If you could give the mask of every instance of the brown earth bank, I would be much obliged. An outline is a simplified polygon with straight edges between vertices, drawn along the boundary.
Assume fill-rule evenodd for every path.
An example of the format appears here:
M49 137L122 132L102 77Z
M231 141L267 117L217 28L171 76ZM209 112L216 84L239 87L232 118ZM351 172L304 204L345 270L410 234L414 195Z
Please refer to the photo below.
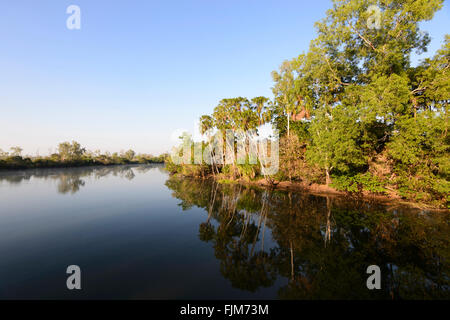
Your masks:
M278 181L274 180L270 181L264 178L262 178L255 180L250 180L243 178L231 179L223 175L209 175L201 178L199 177L195 179L214 179L220 183L235 183L249 186L282 190L290 190L296 192L306 192L314 195L340 197L349 199L361 200L370 202L375 201L378 203L388 205L392 207L401 206L407 206L413 208L441 212L450 211L449 209L434 207L428 204L409 201L404 199L395 192L395 190L388 190L388 194L385 195L372 193L365 191L358 193L353 193L337 190L331 186L323 185L315 183L309 184L302 182Z
M268 188L272 188L284 190L289 190L301 192L306 192L318 195L331 195L343 197L354 198L370 201L376 201L382 203L393 205L397 204L400 205L405 205L411 207L436 211L448 211L448 209L438 208L426 204L413 202L405 200L394 191L391 189L387 195L377 194L364 191L360 193L351 193L337 190L330 186L313 183L314 184L308 184L300 182L276 181L271 182L263 178L255 181L250 181L243 179L236 180L237 183L253 185Z

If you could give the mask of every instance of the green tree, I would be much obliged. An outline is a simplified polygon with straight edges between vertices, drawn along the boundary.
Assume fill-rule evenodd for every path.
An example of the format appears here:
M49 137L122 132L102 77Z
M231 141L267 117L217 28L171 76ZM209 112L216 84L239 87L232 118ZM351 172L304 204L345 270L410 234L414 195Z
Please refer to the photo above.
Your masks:
M448 133L448 119L438 116L432 111L426 111L420 113L413 117L409 116L405 116L396 122L396 130L392 139L388 146L389 155L394 159L397 177L396 181L403 195L418 200L425 200L430 201L434 198L450 204L450 159L449 155L450 151L450 139Z
M336 0L324 19L316 24L318 37L312 41L308 52L293 61L297 61L292 68L299 75L293 79L297 89L289 85L279 90L279 97L287 96L292 92L301 92L309 109L314 111L310 131L312 143L308 150L308 158L325 169L328 183L330 171L335 170L351 175L353 171L361 170L367 159L385 151L389 142L389 153L395 161L395 170L406 171L400 156L407 163L409 158L420 158L423 150L437 144L431 141L424 144L422 137L441 137L435 163L440 162L439 170L435 167L426 174L428 178L434 179L442 167L446 167L442 159L448 156L446 124L449 95L448 56L448 36L443 47L433 59L427 59L417 67L410 67L410 57L413 50L419 53L426 51L431 37L420 29L419 23L431 19L436 11L442 7L443 0L421 1L406 0L402 1ZM373 14L368 8L376 4L380 10L380 28L372 28L368 22ZM424 118L429 120L427 129L421 124ZM414 124L408 117L416 118Z
M134 159L135 155L135 151L134 151L130 149L131 150L126 151L124 155L124 156L127 160L132 161Z
M323 110L317 113L309 129L312 139L312 143L307 152L308 159L314 163L325 169L326 179L327 186L331 182L330 173L334 168L340 171L347 172L354 166L360 166L364 164L365 160L361 151L357 143L357 139L360 134L360 128L359 124L356 120L357 116L355 110L351 113L342 106L337 106L327 111Z
M271 119L271 102L269 98L261 96L259 96L251 99L251 101L252 107L255 112L258 119L258 125L260 126L270 121Z
M295 88L293 62L288 60L285 60L280 67L278 72L276 71L272 71L272 78L275 83L272 89L275 99L275 108L280 108L287 117L287 134L289 137L290 131L290 122L291 114L296 111L295 108L296 107L295 102Z
M285 138L282 144L282 168L290 179L305 174L306 169L311 170L309 175L315 181L325 178L328 185L332 173L337 175L344 182L357 181L361 187L351 187L359 190L367 185L377 185L376 190L393 187L405 197L443 203L448 200L449 158L448 112L450 97L450 35L446 36L442 47L434 57L425 59L417 66L411 65L411 54L425 52L430 41L429 35L420 28L422 22L432 19L434 15L443 5L443 0L418 1L414 0L334 0L324 19L316 23L317 37L311 41L308 51L282 63L279 70L272 72L274 100L272 104L266 97L256 97L251 100L241 97L220 100L211 116L201 116L201 132L214 128L223 134L228 130L250 130L270 120ZM318 165L324 173L319 176L315 170ZM292 130L297 137L289 139ZM226 165L221 172L230 172ZM236 171L233 163L233 177Z
M214 128L214 120L211 116L207 115L204 115L200 117L200 132L202 135L206 133L210 130Z
M86 152L85 148L82 148L80 144L76 141L72 141L72 143L68 142L64 142L59 144L58 147L58 152L62 161L75 161L80 159L82 155Z
M10 150L12 151L11 154L12 156L16 157L20 157L22 153L23 149L21 147L17 146L13 147L11 147Z

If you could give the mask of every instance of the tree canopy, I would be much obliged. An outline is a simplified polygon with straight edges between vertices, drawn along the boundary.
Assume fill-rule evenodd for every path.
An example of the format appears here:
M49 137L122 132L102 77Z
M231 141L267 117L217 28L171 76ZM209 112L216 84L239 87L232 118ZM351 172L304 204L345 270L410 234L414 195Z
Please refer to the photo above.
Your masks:
M403 197L449 206L450 183L449 178L450 159L449 116L450 86L450 35L446 35L441 48L432 57L421 60L416 66L411 63L411 55L425 53L431 40L429 34L420 27L422 22L430 20L443 5L443 0L334 0L324 19L316 23L317 37L311 41L309 49L292 59L283 61L278 70L272 72L273 82L273 102L263 96L250 99L241 97L222 99L211 114L201 117L201 133L214 128L219 131L256 129L268 121L284 136L280 172L277 179L285 178L331 184L346 191L363 189L368 184L378 186L370 190L381 190L381 184ZM293 132L299 139L288 138ZM296 174L292 168L299 168Z

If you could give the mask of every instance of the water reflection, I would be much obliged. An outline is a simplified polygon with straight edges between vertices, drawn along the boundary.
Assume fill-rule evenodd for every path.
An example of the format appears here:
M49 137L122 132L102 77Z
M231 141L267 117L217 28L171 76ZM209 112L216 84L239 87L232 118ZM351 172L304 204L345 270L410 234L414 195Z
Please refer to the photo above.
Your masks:
M4 182L13 185L19 185L24 182L34 179L52 180L57 182L57 189L60 194L76 194L82 187L86 185L86 178L100 179L110 176L114 176L126 179L132 181L135 177L135 172L143 174L154 168L156 168L163 172L163 166L159 165L117 165L119 166L97 167L61 168L62 169L43 169L15 171L0 171L0 183Z
M257 189L236 185L221 185L211 181L169 178L161 165L142 165L0 172L0 280L0 298L71 298L75 296L65 288L65 270L69 264L79 264L84 270L86 287L76 297L86 299L131 298L154 299L360 299L449 299L449 291L449 212L422 212L418 210L343 199L339 197L321 197L298 193ZM374 264L380 266L382 273L382 290L368 291L366 268ZM181 214L177 204L188 213ZM77 197L66 197L76 193Z
M211 244L216 258L220 261L220 270L223 276L230 281L233 287L253 292L261 288L273 286L277 278L287 279L278 291L278 298L289 299L448 299L450 286L449 273L449 212L425 212L415 209L401 207L389 208L385 205L335 197L321 197L298 193L254 189L236 185L220 185L211 181L171 178L165 183L173 192L173 196L181 200L180 205L185 211L195 206L205 209L206 221L200 224L198 236L200 240ZM381 268L382 278L382 289L369 291L366 286L366 267L375 264Z

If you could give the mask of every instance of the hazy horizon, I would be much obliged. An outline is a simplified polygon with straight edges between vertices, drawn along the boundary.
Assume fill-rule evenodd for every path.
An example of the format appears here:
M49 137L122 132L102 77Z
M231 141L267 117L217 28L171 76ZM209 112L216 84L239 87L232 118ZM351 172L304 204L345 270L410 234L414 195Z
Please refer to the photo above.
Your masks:
M271 73L285 60L307 51L310 41L315 35L314 22L325 17L325 11L331 7L331 1L248 1L213 2L209 1L166 1L162 3L145 1L121 2L76 0L66 1L19 1L1 3L0 33L2 40L0 55L0 113L0 148L8 152L11 146L22 146L24 154L44 155L55 151L59 142L76 140L88 149L115 152L131 148L140 153L159 154L170 150L177 132L193 130L200 115L210 113L221 98L241 96L250 98L263 95L271 97ZM448 2L435 16L433 20L422 24L423 29L431 34L432 41L426 54L412 59L416 63L421 58L432 56L441 45L450 24L450 11ZM66 28L67 7L74 4L81 8L81 30L70 30Z

